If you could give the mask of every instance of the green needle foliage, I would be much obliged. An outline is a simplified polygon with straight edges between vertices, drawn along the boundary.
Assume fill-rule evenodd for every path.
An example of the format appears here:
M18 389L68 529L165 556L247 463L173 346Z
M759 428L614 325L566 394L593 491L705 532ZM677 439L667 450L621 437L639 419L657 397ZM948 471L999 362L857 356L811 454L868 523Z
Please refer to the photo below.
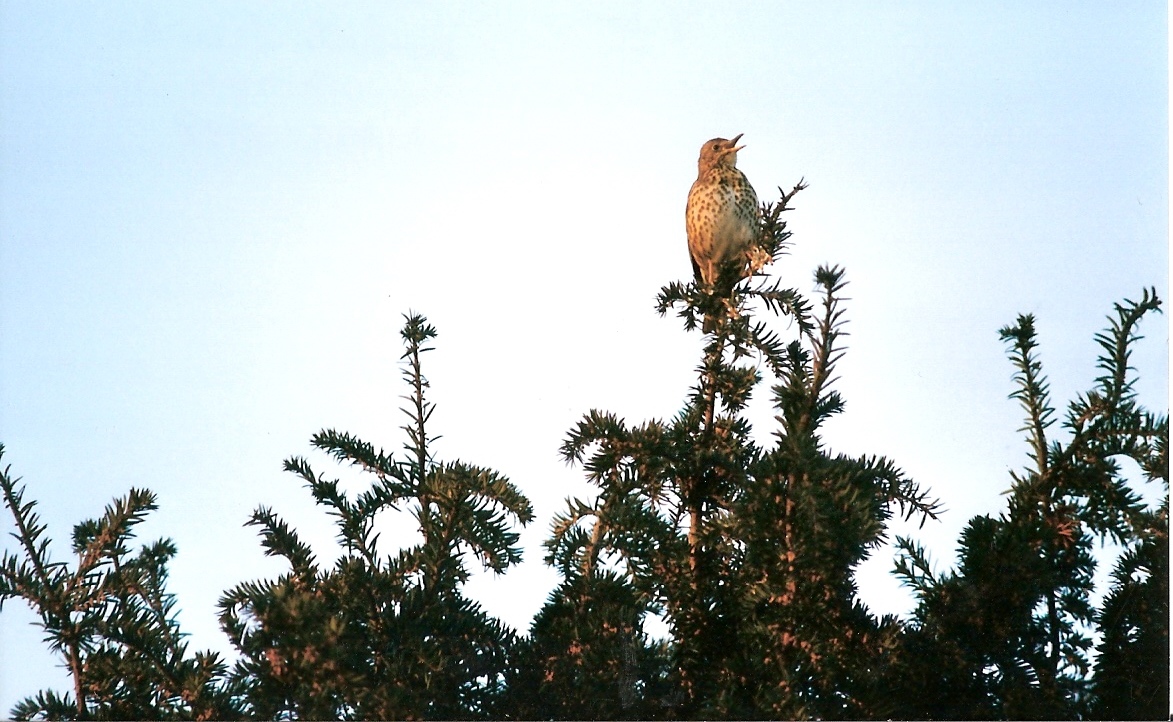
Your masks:
M811 298L762 272L790 246L784 215L803 182L763 209L760 235L743 268L727 267L713 288L675 282L661 289L656 310L705 335L695 380L674 417L636 423L593 409L567 433L562 458L582 469L593 490L553 518L545 558L562 577L524 636L518 636L462 593L474 564L500 574L521 560L517 527L534 519L529 500L500 473L461 462L436 460L422 359L437 333L422 316L409 314L401 332L405 443L396 456L344 432L325 429L310 444L366 480L352 492L296 456L284 462L333 521L342 554L324 562L272 508L258 506L246 524L258 527L264 552L289 564L277 579L243 582L222 595L219 622L240 655L231 669L210 652L189 656L165 584L175 546L165 539L130 552L134 528L157 504L152 492L136 489L73 531L74 565L51 560L45 526L5 468L0 489L15 522L18 551L0 556L0 602L20 596L39 614L46 641L68 667L74 686L69 694L44 691L19 703L10 714L21 719L283 719L1084 718L1163 719L1169 705L1168 418L1139 406L1130 359L1142 318L1161 309L1154 290L1116 306L1107 329L1095 337L1101 351L1094 385L1069 403L1058 429L1031 315L1000 331L1014 369L1012 398L1022 405L1030 467L1011 474L1006 512L972 518L961 536L957 568L938 574L916 541L897 537L896 573L917 595L911 619L875 616L858 596L858 566L887 540L894 517L925 522L941 513L937 502L887 457L836 454L822 439L825 423L846 409L834 382L846 339L845 272L836 266L817 268ZM1123 547L1102 605L1092 602L1098 540ZM1121 466L1125 456L1166 493L1160 508L1146 506ZM754 393L769 393L775 412L769 435L756 435L745 412ZM394 522L417 531L419 542L390 550L381 545L379 531ZM653 617L667 622L668 638L655 640L644 629Z
M1034 318L1026 314L1000 332L1015 368L1013 398L1022 404L1032 469L1013 474L1008 509L997 519L981 515L971 520L962 536L958 570L936 576L923 549L908 539L898 540L903 553L896 569L920 598L912 624L903 639L893 680L898 716L932 718L1075 718L1093 713L1104 718L1164 717L1168 707L1168 595L1167 579L1168 419L1141 408L1136 402L1130 355L1141 319L1161 306L1154 292L1145 291L1140 301L1117 304L1108 329L1095 337L1102 350L1095 387L1070 402L1064 423L1066 443L1047 436L1055 418L1038 355ZM1114 589L1098 614L1090 602L1095 565L1093 542L1106 537L1128 547L1114 575ZM1167 498L1161 512L1149 512L1121 472L1119 457L1131 457L1150 478L1164 482ZM1098 624L1104 635L1095 676L1090 675L1091 630Z
M1113 572L1112 588L1096 616L1103 638L1098 648L1099 655L1093 680L1092 717L1100 719L1159 719L1168 713L1169 699L1169 506L1167 497L1158 511L1148 514L1138 530L1137 539L1120 558Z
M672 692L667 683L668 655L665 643L651 641L641 627L646 605L628 580L613 572L596 570L587 575L573 573L555 590L534 620L528 637L520 643L512 673L507 677L508 699L502 707L503 715L513 719L652 719L663 715L664 707L660 702Z
M257 509L249 523L260 527L265 553L287 559L291 572L273 581L241 584L221 599L221 626L243 655L232 675L247 714L261 718L356 719L480 718L493 715L515 635L461 594L460 586L468 577L466 558L475 557L483 567L499 573L522 558L512 520L525 524L533 519L529 501L506 479L495 472L459 462L439 463L432 458L427 424L434 408L426 399L421 357L436 333L423 317L411 314L403 327L405 378L408 383L405 455L399 460L348 434L324 429L310 442L343 463L357 467L371 475L371 487L351 498L340 490L338 482L314 473L305 459L293 457L284 466L303 480L317 502L333 516L345 554L329 569L323 569L310 549L287 524L266 508ZM379 552L376 522L383 511L408 512L423 541L387 555Z
M215 653L199 652L190 658L175 616L175 600L166 590L167 564L177 551L170 539L161 539L132 554L128 546L136 526L156 507L156 496L147 489L133 489L124 497L114 501L99 519L84 521L74 526L72 548L78 560L74 566L50 559L47 529L34 510L36 501L24 501L25 489L6 466L0 476L0 491L15 520L20 553L0 556L0 608L7 599L21 597L38 614L48 647L62 658L73 680L72 694L45 690L18 703L10 713L14 719L204 719L235 717L240 713L223 686L226 668Z

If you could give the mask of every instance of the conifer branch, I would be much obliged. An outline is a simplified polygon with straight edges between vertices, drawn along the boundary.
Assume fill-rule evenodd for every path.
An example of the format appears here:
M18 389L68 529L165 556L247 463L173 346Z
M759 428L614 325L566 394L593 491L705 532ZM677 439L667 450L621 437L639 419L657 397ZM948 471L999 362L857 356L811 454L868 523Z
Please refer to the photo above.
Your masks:
M904 585L912 588L923 601L940 583L932 569L932 565L924 548L919 543L899 535L894 543L898 553L895 570Z
M811 400L817 403L824 397L824 389L835 381L831 374L846 350L837 344L840 337L847 334L842 330L844 310L839 307L840 299L838 294L846 285L843 270L836 266L832 267L820 266L815 275L816 281L822 288L823 304L823 313L817 324L817 335L809 336L812 348L812 371L809 396ZM832 404L828 409L839 406L841 404Z
M410 439L409 450L415 457L413 466L419 488L423 490L429 462L428 444L435 439L427 437L425 425L435 408L425 399L425 390L429 385L422 373L421 354L434 349L424 345L428 341L435 338L437 334L436 329L426 322L425 318L417 314L410 313L405 315L406 321L400 335L407 344L401 360L407 361L407 367L401 372L412 387L412 395L404 397L412 406L403 412L410 418L410 425L403 427Z
M1133 383L1128 377L1128 372L1134 370L1129 364L1132 344L1143 338L1135 330L1138 323L1148 313L1154 311L1160 313L1161 302L1154 289L1143 289L1141 301L1137 302L1128 300L1114 305L1116 318L1109 317L1110 323L1109 329L1096 334L1095 339L1105 353L1098 358L1097 366L1105 373L1097 379L1105 398L1126 402L1134 398Z
M1013 377L1019 388L1010 394L1010 398L1018 400L1027 413L1027 422L1020 430L1028 432L1032 448L1031 457L1037 465L1037 472L1040 477L1046 477L1049 466L1046 430L1053 422L1053 409L1048 402L1049 386L1041 371L1041 364L1033 353L1037 346L1033 314L1019 315L1016 325L1000 329L999 334L1002 340L1011 343L1010 357L1017 370Z
M404 473L400 464L394 460L393 455L385 453L382 448L375 452L374 446L345 432L339 432L332 429L325 429L314 434L311 438L311 444L333 456L338 461L355 465L377 476L393 498L407 497L411 492L413 479ZM296 469L286 468L297 473Z
M282 520L267 507L261 506L255 510L245 525L250 526L258 526L262 528L262 545L267 556L281 556L288 560L295 575L300 578L307 579L314 577L317 571L315 557L311 549L300 539L295 530Z
M33 511L36 501L23 502L24 487L17 488L20 478L13 479L10 475L10 464L0 474L0 488L3 492L5 505L11 510L18 532L12 535L24 549L28 560L36 574L36 578L45 589L52 588L53 580L50 575L47 560L48 539L36 543L47 528ZM9 557L6 552L5 561L15 563L15 557ZM3 458L4 446L0 443L0 458ZM0 595L0 605L4 601ZM3 567L8 568L7 562Z

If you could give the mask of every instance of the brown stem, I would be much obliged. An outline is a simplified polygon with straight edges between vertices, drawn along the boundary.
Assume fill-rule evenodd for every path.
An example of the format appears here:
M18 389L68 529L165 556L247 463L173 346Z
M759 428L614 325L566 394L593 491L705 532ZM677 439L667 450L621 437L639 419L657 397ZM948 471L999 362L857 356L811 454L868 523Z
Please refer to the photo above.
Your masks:
M583 562L583 568L584 576L589 577L592 575L595 561L598 555L598 545L601 539L602 531L602 520L599 518L605 510L600 510L599 516L596 516L596 521L592 532L590 544Z
M694 592L698 590L698 574L699 536L699 529L701 518L699 504L692 504L689 509L690 517L690 525L688 537L689 551L689 560L691 576L691 585Z
M700 493L701 479L697 478L692 481L692 488L686 491L690 517L688 540L690 569L692 578L692 587L695 592L698 588L698 567L700 526L702 521L702 508L703 500ZM702 438L707 444L712 438L716 399L716 364L722 356L725 339L721 334L709 358L709 368L706 380L704 419L702 430Z
M79 718L84 717L86 712L86 708L83 684L82 683L82 671L77 642L72 639L69 644L69 658L70 670L73 677L76 701Z

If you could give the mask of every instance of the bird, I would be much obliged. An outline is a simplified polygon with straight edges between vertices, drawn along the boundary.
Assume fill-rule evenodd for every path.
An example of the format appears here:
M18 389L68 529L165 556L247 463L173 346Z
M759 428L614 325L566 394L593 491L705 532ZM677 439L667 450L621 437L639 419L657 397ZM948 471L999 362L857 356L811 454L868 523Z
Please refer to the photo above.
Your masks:
M746 176L736 166L737 152L745 147L736 145L744 134L739 134L732 139L714 138L702 144L698 161L698 175L689 192L686 208L686 230L689 250L696 282L710 290L728 293L744 275L746 256L759 232L761 216L756 193ZM727 268L736 265L735 274L728 290L716 289L718 281L727 278ZM711 330L711 319L706 319L705 331Z

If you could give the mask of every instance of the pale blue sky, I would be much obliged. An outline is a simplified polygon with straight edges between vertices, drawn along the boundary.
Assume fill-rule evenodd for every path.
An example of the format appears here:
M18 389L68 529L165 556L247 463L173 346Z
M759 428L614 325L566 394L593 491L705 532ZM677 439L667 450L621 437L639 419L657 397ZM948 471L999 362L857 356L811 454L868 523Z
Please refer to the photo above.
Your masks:
M827 429L832 449L887 455L944 501L950 512L917 534L945 565L968 517L1001 509L1009 471L1026 463L1007 362L996 332L1022 311L1038 315L1042 356L1058 403L1091 384L1096 353L1092 339L1114 302L1152 285L1168 294L1168 28L1164 3L639 3L427 3L0 4L0 439L64 555L71 527L135 484L157 491L161 508L142 529L143 537L172 536L180 547L171 578L194 648L231 649L216 626L215 603L223 589L281 571L242 524L257 504L270 505L330 553L333 531L280 461L307 454L322 472L333 467L307 449L313 431L335 426L389 448L401 444L397 329L408 308L424 313L441 331L425 370L432 382L439 456L490 466L509 476L534 501L538 520L525 531L526 563L502 579L478 578L469 592L522 630L557 580L539 551L551 516L586 485L556 457L564 432L590 408L610 409L634 421L674 414L691 382L701 339L652 311L658 288L690 274L683 229L684 202L703 140L745 133L739 163L764 199L806 177L790 218L796 249L775 271L805 291L817 263L839 263L848 269L850 350L840 369L848 412ZM0 613L0 713L43 686L65 686L21 603ZM1136 359L1145 403L1167 409L1167 324L1150 319ZM878 612L908 610L885 548L864 569L863 599ZM762 439L771 432L768 404L753 409Z

